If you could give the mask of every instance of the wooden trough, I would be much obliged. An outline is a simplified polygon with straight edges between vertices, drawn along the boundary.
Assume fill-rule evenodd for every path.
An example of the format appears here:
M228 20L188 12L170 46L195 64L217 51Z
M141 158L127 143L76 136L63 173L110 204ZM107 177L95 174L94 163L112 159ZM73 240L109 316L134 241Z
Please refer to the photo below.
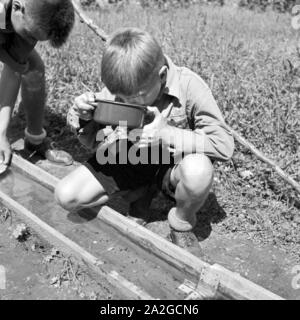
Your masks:
M96 214L98 219L103 221L124 235L139 246L157 256L172 266L196 276L198 280L198 284L191 285L192 291L197 293L199 298L205 297L205 290L212 292L218 292L233 299L260 300L282 300L283 298L229 270L217 264L210 265L202 260L131 220L107 206L103 206ZM0 190L0 198L3 203L19 214L22 218L26 220L31 227L48 240L64 250L73 254L84 261L95 271L101 275L107 277L112 284L117 286L133 299L154 299L149 294L128 281L116 272L109 273L102 270L101 266L103 263L100 257L95 257L33 214L2 192ZM16 168L27 176L53 191L59 179L48 173L39 167L29 162L18 155L14 153L11 166Z

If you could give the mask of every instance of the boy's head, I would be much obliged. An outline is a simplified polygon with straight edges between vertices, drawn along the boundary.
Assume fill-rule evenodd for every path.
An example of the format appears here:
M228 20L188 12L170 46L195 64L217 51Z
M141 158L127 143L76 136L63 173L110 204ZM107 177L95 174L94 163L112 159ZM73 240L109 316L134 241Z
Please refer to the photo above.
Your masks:
M119 30L112 35L108 42L102 58L101 72L102 74L102 80L110 92L121 98L124 102L145 105L152 105L159 95L161 91L162 85L166 82L167 68L162 50L160 46L154 38L147 32L134 28L127 28Z
M49 40L52 46L59 47L64 44L73 26L75 17L74 10L71 0L11 0L11 23L16 33L29 42L32 42Z

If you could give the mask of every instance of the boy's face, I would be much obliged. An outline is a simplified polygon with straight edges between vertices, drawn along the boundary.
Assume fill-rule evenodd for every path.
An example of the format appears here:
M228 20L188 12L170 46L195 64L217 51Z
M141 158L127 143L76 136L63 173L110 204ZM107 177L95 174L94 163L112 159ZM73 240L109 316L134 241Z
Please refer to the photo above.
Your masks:
M147 86L143 87L135 94L131 96L125 96L121 94L116 95L122 99L125 103L143 105L141 106L152 106L159 96L160 92L161 92L162 86L166 81L167 73L167 67L163 66L160 70L159 72L154 78Z
M13 0L12 3L11 22L15 32L28 42L30 43L34 43L38 41L42 41L47 40L47 35L39 28L34 25L34 23L26 11L26 0Z

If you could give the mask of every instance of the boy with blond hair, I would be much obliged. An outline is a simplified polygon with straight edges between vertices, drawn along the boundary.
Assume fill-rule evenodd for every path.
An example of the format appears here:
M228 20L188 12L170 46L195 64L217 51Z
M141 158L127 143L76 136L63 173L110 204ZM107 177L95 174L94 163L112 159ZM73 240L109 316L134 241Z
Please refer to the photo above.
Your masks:
M156 184L158 188L175 201L176 205L168 212L168 219L171 229L171 238L174 243L198 255L200 247L196 237L192 231L197 221L196 214L207 198L213 179L213 160L227 161L232 155L234 147L233 137L224 125L224 120L209 88L201 78L189 69L177 66L163 52L156 40L149 33L134 28L120 29L112 35L103 54L102 61L102 78L105 88L99 93L88 92L75 99L75 110L79 118L88 123L87 127L97 128L92 119L97 99L111 100L147 106L148 112L155 118L143 127L138 139L129 133L127 144L128 150L134 147L140 150L149 149L149 154L157 144L161 150L170 152L170 160L168 164L160 162L150 163L132 164L128 156L126 164L99 164L99 153L95 153L93 157L62 180L58 185L55 192L57 201L68 210L90 207L104 204L115 191L132 190L131 197L137 189L137 198L131 204L129 216L144 218L153 196L151 185ZM114 182L113 189L108 185L106 177ZM96 135L90 135L94 140ZM91 146L96 141L90 141Z
M57 48L65 43L74 23L74 9L71 0L0 0L0 60L4 65L1 75L0 84L0 165L5 167L9 165L11 157L11 149L7 134L13 108L16 101L19 89L21 86L22 100L22 105L26 114L27 127L25 129L25 149L56 163L67 165L72 164L72 157L66 152L53 149L50 141L46 139L46 132L43 126L44 109L46 97L45 88L45 73L43 61L34 48L38 41L44 41L48 40L53 47Z

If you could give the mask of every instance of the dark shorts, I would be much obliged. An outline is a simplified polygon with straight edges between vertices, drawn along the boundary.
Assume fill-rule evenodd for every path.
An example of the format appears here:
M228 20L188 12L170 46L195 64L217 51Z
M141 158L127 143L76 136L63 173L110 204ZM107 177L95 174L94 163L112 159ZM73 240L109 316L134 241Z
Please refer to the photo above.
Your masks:
M140 187L152 184L156 184L161 191L163 188L163 182L165 175L170 173L171 170L174 166L174 159L170 154L170 163L166 164L150 164L140 164L142 163L135 164L131 164L128 160L126 164L120 164L116 160L117 164L99 164L95 153L88 161L84 163L84 164L106 190L108 193L112 193L107 190L106 185L105 179L103 179L103 175L111 178L110 183L113 180L117 188L116 191L134 190ZM128 147L132 146L128 142Z

